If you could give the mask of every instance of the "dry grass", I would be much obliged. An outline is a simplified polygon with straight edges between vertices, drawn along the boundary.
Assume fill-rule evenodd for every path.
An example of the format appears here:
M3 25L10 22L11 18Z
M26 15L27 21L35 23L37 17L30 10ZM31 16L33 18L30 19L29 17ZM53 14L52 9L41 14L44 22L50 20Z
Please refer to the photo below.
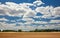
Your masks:
M0 38L60 38L60 32L0 32Z

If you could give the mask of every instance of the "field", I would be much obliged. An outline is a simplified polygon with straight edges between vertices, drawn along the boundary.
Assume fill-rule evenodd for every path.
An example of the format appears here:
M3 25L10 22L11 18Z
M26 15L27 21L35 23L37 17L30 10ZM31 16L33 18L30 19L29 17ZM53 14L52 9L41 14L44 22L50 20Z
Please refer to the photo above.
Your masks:
M0 32L0 38L60 38L60 32Z

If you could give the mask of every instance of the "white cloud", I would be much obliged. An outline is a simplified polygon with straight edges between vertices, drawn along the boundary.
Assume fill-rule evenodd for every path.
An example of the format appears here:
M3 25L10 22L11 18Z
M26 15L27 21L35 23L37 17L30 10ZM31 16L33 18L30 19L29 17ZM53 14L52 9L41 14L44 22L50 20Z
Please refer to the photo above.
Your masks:
M40 6L41 4L45 4L40 0L36 0L38 1L33 2L34 6Z
M41 25L36 28L38 29L58 29L58 26L60 29L60 25L58 24L56 25L44 25L46 26Z
M6 15L15 16L19 16L24 15L24 17L30 16L29 17L33 16L34 17L36 13L37 12L41 12L39 13L46 15L42 17L45 17L47 14L47 17L51 17L51 15L55 16L56 15L60 15L59 13L60 11L59 12L60 8L60 7L52 8L54 7L50 6L42 7L44 6L38 7L34 10L33 11L30 7L29 9L29 6L33 6L35 3L39 5L39 4L43 4L44 3L40 1L37 1L33 2L33 4L29 3L22 3L18 4L11 2L6 2L6 4L0 4L0 15ZM27 12L27 10L28 10L28 11ZM58 13L57 14L57 12L58 12Z
M31 30L35 30L36 28L36 26L26 26L26 28L30 31Z
M34 16L35 15L35 11L34 11L30 8L28 7L30 6L34 6L36 4L40 5L43 4L41 1L37 1L33 2L33 4L29 3L22 3L18 4L11 2L7 2L4 4L0 4L0 11L1 9L0 14L3 14L13 16L19 16L24 15L25 17L27 13L29 17L29 13L30 14L33 14L31 15L30 16ZM27 12L27 10L28 10L28 11ZM33 12L34 13L32 13L32 12Z
M39 24L48 24L48 22L41 21L37 21L32 23Z
M57 17L55 16L59 17L60 15L60 7L55 7L55 8L52 6L45 6L47 7L40 6L42 7L38 7L34 10L37 12L41 12L39 13L43 14L42 18L50 18L52 16Z
M34 20L28 16L27 17L23 17L22 21L23 20L24 20L28 22L33 22Z
M29 3L16 4L17 3L10 2L6 2L6 6L5 4L1 4L0 7L0 14L4 15L5 13L5 15L16 16L20 16L25 14L26 13L34 12L28 7ZM31 5L31 4L30 3L30 5ZM27 12L27 10L28 10L28 11Z
M8 21L8 20L4 18L0 18L0 21Z
M60 15L60 7L55 7L53 13L53 15L58 16L56 15Z
M36 28L37 24L36 26L32 26L31 27L32 23L39 24L49 24L47 23L49 22L41 21L35 21L31 18L30 17L38 18L42 17L40 18L48 18L48 19L52 17L50 16L55 16L52 18L56 18L60 16L60 7L56 7L54 8L53 6L49 6L43 7L44 6L37 7L38 6L42 4L45 4L40 0L38 0L34 2L32 3L34 4L30 3L22 3L18 4L11 2L7 2L4 4L0 4L0 15L5 15L12 16L16 16L21 17L23 14L23 19L21 19L27 22L23 23L14 21L16 20L11 20L11 22L17 22L15 23L11 24L13 23L9 24L5 22L0 22L0 26L1 28L0 29L11 29L15 30L22 29L23 31L27 30L25 31L32 30L33 30L37 28L40 29L49 29L47 28L51 29L54 28L58 28L58 25L60 27L58 24L56 25L45 25L43 28L43 25L41 25L37 27ZM51 20L49 23L60 23L60 20ZM37 9L33 10L30 8L28 7L31 6L36 6L36 8ZM44 15L41 16L36 16L37 12L39 12ZM7 21L8 21L8 20L4 18L0 18L0 20ZM16 24L19 24L21 26L16 26ZM19 20L18 19L18 21L19 21Z
M40 12L42 14L46 15L51 14L51 11L53 7L51 6L42 7L44 6L40 7L38 7L36 8L36 12Z
M14 28L16 24L9 24L4 22L0 22L0 29L6 30L7 29L14 30L16 28Z
M50 23L60 23L60 20L51 20Z
M2 29L7 30L5 29L16 30L21 29L22 31L26 31L35 30L36 28L39 29L58 29L59 26L60 28L60 24L54 25L48 25L42 26L44 25L36 26L38 25L34 26L35 25L31 26L30 24L24 25L23 26L23 22L20 26L16 26L15 22L14 24L8 24L4 22L2 23L0 23L0 29L4 30Z
M8 24L4 22L2 23L0 23L0 29L5 30L9 29L10 30L16 30L21 29L22 31L26 31L35 30L37 28L35 26L31 26L27 24L28 25L25 25L21 24L20 26L16 26L15 22L14 24Z
M33 4L29 3L20 3L20 5L26 7L33 6Z
M51 14L47 15L43 15L42 18L51 18Z

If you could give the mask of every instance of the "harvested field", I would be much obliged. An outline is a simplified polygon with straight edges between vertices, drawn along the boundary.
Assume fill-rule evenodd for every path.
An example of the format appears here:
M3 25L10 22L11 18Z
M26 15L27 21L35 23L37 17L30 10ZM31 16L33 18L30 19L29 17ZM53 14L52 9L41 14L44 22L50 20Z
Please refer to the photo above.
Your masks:
M60 38L60 32L0 32L0 38Z

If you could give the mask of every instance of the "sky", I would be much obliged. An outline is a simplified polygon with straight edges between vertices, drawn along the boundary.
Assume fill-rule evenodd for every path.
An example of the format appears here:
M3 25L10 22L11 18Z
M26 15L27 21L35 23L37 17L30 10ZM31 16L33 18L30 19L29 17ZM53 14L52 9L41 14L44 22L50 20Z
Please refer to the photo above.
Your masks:
M20 29L24 31L28 31L38 29L55 29L60 30L60 0L0 0L0 30L19 30Z

